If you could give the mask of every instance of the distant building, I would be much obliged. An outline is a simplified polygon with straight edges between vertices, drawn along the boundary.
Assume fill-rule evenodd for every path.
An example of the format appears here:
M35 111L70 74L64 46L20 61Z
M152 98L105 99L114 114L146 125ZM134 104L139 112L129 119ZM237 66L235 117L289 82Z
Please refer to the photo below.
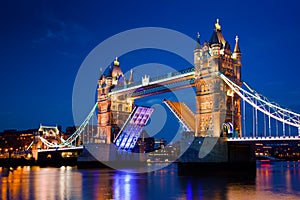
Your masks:
M33 148L48 148L40 141L39 137L44 137L47 141L55 143L61 143L60 139L63 133L61 131L61 127L59 126L46 126L40 125L40 127L35 129L19 130L11 129L13 130L5 130L2 132L0 132L0 153L4 153L10 151L16 152L20 151L29 150Z
M41 124L38 130L38 134L35 139L35 144L38 149L46 149L49 147L41 141L38 137L38 136L43 138L47 140L49 142L55 144L59 144L62 142L61 139L62 134L60 130L59 131L59 126L45 126Z
M9 151L22 151L27 149L34 139L34 136L38 134L38 129L29 129L27 130L5 130L2 132L0 132L0 153L6 152Z

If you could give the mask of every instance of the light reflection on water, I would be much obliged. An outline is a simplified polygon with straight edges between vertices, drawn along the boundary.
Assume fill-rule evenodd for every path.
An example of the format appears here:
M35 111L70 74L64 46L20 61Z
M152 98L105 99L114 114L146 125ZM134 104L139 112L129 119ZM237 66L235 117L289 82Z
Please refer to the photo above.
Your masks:
M107 169L78 169L70 167L52 168L26 167L19 167L15 169L6 177L2 173L1 182L1 199L108 199L120 199L124 200L135 199L207 199L273 199L277 198L294 199L299 199L300 193L300 163L296 162L279 162L275 163L263 162L258 164L256 177L239 176L235 177L229 176L213 176L211 173L206 176L177 176L177 166L174 164L161 170L142 174L137 174ZM1 167L1 172L5 171Z

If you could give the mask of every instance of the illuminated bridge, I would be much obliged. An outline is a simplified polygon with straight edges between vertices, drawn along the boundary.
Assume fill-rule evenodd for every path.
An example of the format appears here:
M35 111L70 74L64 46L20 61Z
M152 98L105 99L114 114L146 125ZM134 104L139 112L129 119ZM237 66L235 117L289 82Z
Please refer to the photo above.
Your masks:
M194 66L176 72L172 72L156 77L144 76L141 81L134 82L132 72L128 81L124 76L117 59L113 62L113 66L101 75L98 81L98 99L89 114L73 135L59 143L53 143L40 135L40 141L48 148L67 148L91 144L114 144L119 151L131 152L140 136L143 128L147 123L151 115L155 110L151 108L133 105L135 99L191 87L195 88L196 111L192 111L184 102L176 102L166 99L162 102L172 111L185 131L190 133L199 140L198 144L200 149L199 157L205 159L206 154L201 153L201 144L208 142L218 144L223 148L221 140L232 144L244 142L273 141L300 141L300 115L269 100L248 85L241 77L241 53L237 36L233 51L221 33L221 27L217 20L211 39L207 42L201 43L199 35L194 52ZM224 158L220 156L219 160L223 162Z
M253 123L252 130L253 135L243 136L231 135L233 136L226 139L231 142L237 141L257 141L300 140L300 115L289 110L281 108L278 104L271 103L268 99L249 87L244 81L243 85L248 89L244 89L234 83L224 75L220 73L217 75L237 94L242 98L243 117L244 132L246 129L246 103L251 106L254 114L252 118L248 120ZM179 72L174 75L170 74L151 79L147 84L138 83L129 87L125 86L114 88L110 94L124 94L133 92L134 97L165 92L170 88L175 89L190 87L194 87L194 71L192 67ZM117 147L124 150L132 150L136 142L139 137L143 127L146 124L154 110L153 108L139 107L135 107L132 111L118 135L114 140ZM86 138L92 137L95 138L99 137L94 131L90 131L92 118L96 114L98 103L96 103L87 117L82 124L78 128L75 133L65 140L62 139L61 144L55 144L48 141L42 137L39 139L49 148L58 148L79 146L75 143L79 138L84 139L88 142ZM162 101L173 113L186 131L195 132L196 128L195 113L183 102L173 102L169 100ZM258 117L258 112L261 112L263 121L263 134L259 134L258 127L261 122ZM232 127L229 127L228 133L233 133ZM168 84L168 87L160 84ZM279 123L282 129L279 131ZM295 132L296 127L297 133Z

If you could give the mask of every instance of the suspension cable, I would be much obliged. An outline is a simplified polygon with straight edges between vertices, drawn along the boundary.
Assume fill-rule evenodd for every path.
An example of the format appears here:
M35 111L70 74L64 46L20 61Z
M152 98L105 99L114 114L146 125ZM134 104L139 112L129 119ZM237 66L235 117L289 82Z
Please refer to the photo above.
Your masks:
M283 123L288 124L295 127L300 128L300 114L298 114L289 110L281 108L279 105L275 105L271 103L268 99L257 93L253 90L253 92L252 93L245 90L236 84L234 83L224 75L220 73L219 74L220 76L229 87L248 103L256 109L269 116L276 120L277 120Z

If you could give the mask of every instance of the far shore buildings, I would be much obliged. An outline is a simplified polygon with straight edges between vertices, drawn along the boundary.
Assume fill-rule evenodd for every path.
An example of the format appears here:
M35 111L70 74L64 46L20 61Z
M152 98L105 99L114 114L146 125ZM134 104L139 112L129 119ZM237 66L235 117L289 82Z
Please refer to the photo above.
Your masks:
M40 127L38 128L23 130L15 130L17 129L5 130L1 132L0 133L0 154L3 153L10 151L16 152L20 151L29 150L32 148L32 144L36 144L37 149L38 148L44 148L40 142L37 137L39 136L43 136L44 138L53 142L58 141L60 137L66 138L75 132L76 128L74 127L67 127L65 132L62 132L61 127L62 126L48 126L40 125Z

